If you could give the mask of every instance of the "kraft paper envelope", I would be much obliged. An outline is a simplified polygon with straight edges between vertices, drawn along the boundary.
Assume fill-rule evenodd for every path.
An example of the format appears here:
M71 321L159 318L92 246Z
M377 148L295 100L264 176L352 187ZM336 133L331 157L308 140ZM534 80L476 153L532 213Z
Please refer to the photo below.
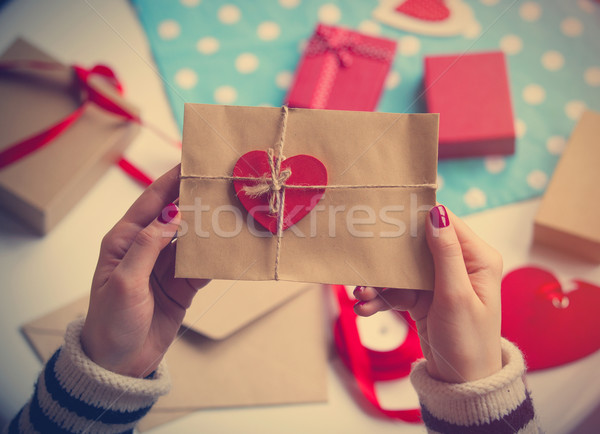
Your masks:
M200 290L187 314L178 338L165 355L174 387L169 394L160 398L151 411L139 424L139 430L145 430L200 409L224 407L319 402L327 400L326 381L326 348L322 317L322 294L319 287L280 282L248 282L214 281ZM87 311L88 297L84 298L25 325L22 330L41 359L45 362L62 343L62 338L67 324Z
M425 223L429 209L436 204L435 187L437 172L438 114L402 114L289 108L284 131L284 110L277 108L185 104L180 195L180 207L184 224L178 236L176 266L176 277L258 280L276 280L421 289L433 289L433 263L425 238ZM288 158L304 154L317 158L327 169L328 180L324 195L316 207L297 223L281 233L280 238L256 224L241 204L234 190L232 177L235 164L245 153L277 148L283 135L283 156ZM256 168L257 177L266 176L271 185L272 175Z

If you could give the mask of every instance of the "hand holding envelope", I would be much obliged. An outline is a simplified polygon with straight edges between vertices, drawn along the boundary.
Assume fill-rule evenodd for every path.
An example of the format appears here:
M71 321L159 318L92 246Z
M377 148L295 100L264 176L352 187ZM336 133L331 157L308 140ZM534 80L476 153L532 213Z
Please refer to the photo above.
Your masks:
M178 235L175 277L231 279L214 281L199 291L167 356L174 385L173 391L160 399L139 427L145 429L202 408L325 401L326 360L319 287L295 283L255 281L274 280L353 284L421 289L432 289L433 267L423 228L430 208L435 202L437 116L293 109L273 109L195 105L187 105L179 205L183 217ZM60 345L66 324L85 311L85 298L23 327L25 333L44 361ZM317 197L303 215L291 220L289 207L309 197ZM257 197L268 205L260 217L247 204ZM207 206L212 216L208 219L197 218ZM172 261L167 274L173 280Z

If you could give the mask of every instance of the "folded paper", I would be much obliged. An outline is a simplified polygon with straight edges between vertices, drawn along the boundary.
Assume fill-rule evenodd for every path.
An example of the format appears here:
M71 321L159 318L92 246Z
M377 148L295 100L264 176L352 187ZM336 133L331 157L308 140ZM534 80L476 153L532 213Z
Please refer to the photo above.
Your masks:
M176 266L176 277L258 280L281 280L423 289L433 289L432 259L425 240L425 219L435 202L438 116L433 114L396 114L322 110L239 107L196 104L185 104L185 114L180 195L182 226L178 236ZM238 180L233 171L237 161L248 151L274 151L284 161L298 155L310 155L327 167L327 185L285 185L276 193L282 200L278 207L285 210L285 195L292 190L319 196L307 215L284 230L265 230L242 205L233 184ZM256 179L272 180L270 170L261 165L254 167ZM276 212L276 217L282 220L288 213Z
M198 292L184 319L184 327L165 356L173 384L171 392L160 399L137 427L143 431L200 409L247 406L320 402L327 400L326 378L327 368L325 335L322 317L322 293L319 287L280 282L267 283L214 281ZM77 317L85 315L88 301L85 297L23 326L24 333L42 360L47 360L61 344L66 325Z
M292 107L323 109L354 110L372 111L376 107L396 51L396 42L385 38L370 36L344 28L319 24L307 45L297 70L294 81L287 98L287 104Z
M0 170L0 205L41 234L49 232L83 196L115 161L119 160L121 154L139 130L139 124L127 121L138 112L120 96L114 84L105 81L111 78L108 68L100 66L90 71L81 68L64 66L24 40L17 40L3 55L0 60L4 66L19 63L40 66L23 72L13 68L3 68L0 72L0 119L2 163ZM102 100L107 104L117 101L129 117L116 115L100 105L85 102L90 93L94 93L96 101ZM34 140L43 130L55 135L51 142L39 148L40 141ZM85 96L80 93L81 87L74 84L85 81ZM14 149L15 142L27 145ZM104 94L112 96L110 100L102 98Z

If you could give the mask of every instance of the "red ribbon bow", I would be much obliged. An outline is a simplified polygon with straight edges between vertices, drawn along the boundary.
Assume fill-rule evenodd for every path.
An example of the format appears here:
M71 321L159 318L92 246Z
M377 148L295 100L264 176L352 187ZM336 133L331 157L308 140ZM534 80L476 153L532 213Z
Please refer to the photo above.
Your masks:
M352 65L354 56L357 55L383 61L391 61L394 55L393 50L389 50L372 44L368 39L355 32L346 29L335 27L330 27L319 25L313 36L310 40L306 52L310 56L318 55L329 52L333 54L338 58L339 64L343 67L349 67Z
M339 62L342 67L348 67L352 65L353 57L353 49L359 42L356 34L343 29L326 27L320 26L315 33L315 35L311 40L307 49L308 55L316 55L329 52L337 56Z
M108 67L104 65L95 65L92 69L88 70L77 65L73 65L72 67L83 91L87 93L87 100L96 104L105 110L118 116L121 116L128 120L140 122L139 116L128 111L100 92L90 85L90 78L96 75L103 77L108 82L117 90L120 95L123 95L123 87L112 70Z
M123 87L112 69L104 65L97 65L89 70L74 64L72 68L82 95L82 104L66 117L44 130L8 147L0 152L0 169L13 163L47 145L66 130L83 115L87 103L93 103L110 113L132 122L142 123L138 115L129 111L91 85L90 81L93 76L99 76L106 80L119 94L123 95ZM56 63L39 61L9 61L0 63L0 72L5 71L28 69L35 70L55 70L65 68L61 65ZM125 172L144 185L152 184L152 179L122 157L118 164Z

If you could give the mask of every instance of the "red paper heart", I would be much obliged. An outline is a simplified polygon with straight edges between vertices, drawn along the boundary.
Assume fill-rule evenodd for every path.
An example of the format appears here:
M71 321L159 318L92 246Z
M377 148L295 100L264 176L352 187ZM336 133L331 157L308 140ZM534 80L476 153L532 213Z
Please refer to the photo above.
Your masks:
M441 21L447 19L450 15L450 11L446 5L445 5L443 0L406 0L394 9L398 12L423 21Z
M502 281L502 335L519 346L525 356L529 371L557 366L577 360L600 349L600 317L597 312L600 302L600 288L585 282L574 280L576 289L565 294L555 276L549 272L535 267L526 267L509 272Z
M289 168L292 173L286 181L284 185L327 185L327 170L321 161L309 155L297 155L286 159L281 162L281 171ZM314 208L324 194L325 189L285 189L284 211L282 230L286 229L298 222ZM270 192L257 197L250 196L243 190L244 186L255 186L259 181L247 180L233 180L234 188L239 199L242 204L254 219L273 234L277 234L277 214L269 214L269 202ZM271 179L271 169L269 164L267 151L250 151L242 156L237 162L233 171L233 177L251 177L260 178L264 176Z

